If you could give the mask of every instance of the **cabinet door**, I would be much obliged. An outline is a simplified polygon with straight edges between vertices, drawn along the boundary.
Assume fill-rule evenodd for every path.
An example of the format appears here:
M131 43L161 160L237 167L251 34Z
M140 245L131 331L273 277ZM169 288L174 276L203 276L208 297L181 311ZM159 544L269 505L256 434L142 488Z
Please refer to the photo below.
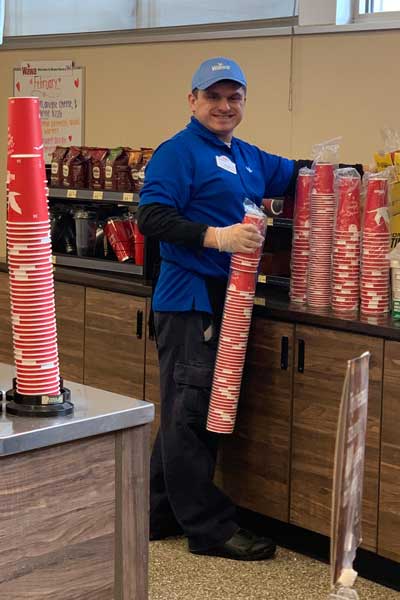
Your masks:
M0 272L0 362L10 364L14 364L13 352L12 335L9 288L8 277L8 273Z
M85 344L84 379L85 384L139 399L143 400L144 374L145 333L144 329L145 299L125 294L86 288Z
M258 512L284 521L288 521L289 497L289 473L292 391L294 325L256 317L253 321L250 334L235 433L223 440L220 464L220 477L224 488L237 504Z
M85 302L85 288L81 286L55 282L56 317L57 321L58 345L60 364L60 373L63 378L78 382L83 384L84 354L84 324Z
M378 553L393 560L400 561L400 435L399 431L400 419L399 385L400 363L400 342L386 341L385 346L382 427L381 450L381 472L380 487Z
M330 535L331 503L334 453L339 407L347 360L357 356L366 351L371 351L369 389L368 424L362 513L363 547L376 551L379 463L383 340L361 335L305 326L296 326L296 352L294 370L294 392L290 522L326 535ZM304 344L304 372L301 372L301 354L298 349Z
M148 323L150 312L150 299L146 299L146 321L147 325L146 342L145 374L144 395L144 400L154 403L155 407L155 418L152 424L152 442L153 442L159 426L160 420L160 391L159 368L158 356L156 344L154 336L154 332L150 330Z

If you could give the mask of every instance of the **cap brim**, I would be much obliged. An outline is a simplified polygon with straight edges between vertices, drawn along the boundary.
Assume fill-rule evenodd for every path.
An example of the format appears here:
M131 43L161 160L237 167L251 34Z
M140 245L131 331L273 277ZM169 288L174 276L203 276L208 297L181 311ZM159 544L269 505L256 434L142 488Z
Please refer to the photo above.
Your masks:
M247 87L247 82L242 79L237 78L233 77L228 77L225 75L221 75L223 74L217 75L217 74L212 78L211 78L200 84L196 85L194 89L196 88L201 90L205 90L214 84L224 80L227 81L232 81L237 83L243 86L243 87Z

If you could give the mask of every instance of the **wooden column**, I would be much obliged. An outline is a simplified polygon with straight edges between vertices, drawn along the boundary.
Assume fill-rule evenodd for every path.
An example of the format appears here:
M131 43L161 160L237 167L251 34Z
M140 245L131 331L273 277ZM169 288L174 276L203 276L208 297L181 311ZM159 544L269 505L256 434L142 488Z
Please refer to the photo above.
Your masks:
M151 424L116 433L116 502L115 595L115 600L148 600L148 562L149 528L149 449Z

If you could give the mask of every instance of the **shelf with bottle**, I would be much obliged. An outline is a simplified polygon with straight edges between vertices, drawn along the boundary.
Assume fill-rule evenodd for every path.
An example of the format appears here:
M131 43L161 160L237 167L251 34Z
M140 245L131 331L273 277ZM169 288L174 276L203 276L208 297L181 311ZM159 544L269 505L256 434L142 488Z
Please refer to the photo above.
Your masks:
M110 272L131 274L140 277L144 277L145 241L137 227L135 216L137 206L130 204L106 202L94 202L79 195L75 202L71 204L65 196L50 201L50 218L54 263L57 265Z

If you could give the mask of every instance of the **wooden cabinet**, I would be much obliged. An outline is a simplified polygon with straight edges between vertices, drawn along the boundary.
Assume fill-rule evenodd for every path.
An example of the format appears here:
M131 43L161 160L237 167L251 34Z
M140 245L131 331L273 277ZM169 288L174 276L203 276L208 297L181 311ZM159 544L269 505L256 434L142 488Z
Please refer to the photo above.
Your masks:
M289 475L292 391L294 325L261 318L254 318L250 334L236 428L233 436L228 436L224 439L221 453L219 477L226 492L240 505L265 515L287 521L289 508Z
M8 278L8 273L0 272L0 362L9 364L13 364L14 360L13 355L12 332L11 322L10 307L9 285Z
M300 526L326 535L330 534L331 499L334 453L339 405L347 360L367 351L371 351L369 390L369 404L363 504L363 547L376 551L377 541L377 518L379 473L382 366L383 362L383 339L301 325L297 325L294 380L290 522ZM302 356L304 350L304 362Z
M93 386L143 400L144 378L145 340L145 317L146 303L145 299L125 294L86 288L84 383Z
M149 320L151 299L146 299L146 321L147 325L146 330L146 343L145 366L144 400L154 403L155 407L155 418L152 424L152 442L153 442L159 426L160 420L160 391L159 368L158 355L154 333L149 326Z
M383 406L381 444L381 458L378 541L378 554L400 562L400 434L399 430L400 424L400 402L399 398L400 366L400 343L393 341L385 341L384 377L383 384Z
M84 359L84 330L85 308L85 288L81 286L55 282L56 317L57 322L58 345L60 364L60 373L63 378L81 383L83 383L84 377L83 371Z

